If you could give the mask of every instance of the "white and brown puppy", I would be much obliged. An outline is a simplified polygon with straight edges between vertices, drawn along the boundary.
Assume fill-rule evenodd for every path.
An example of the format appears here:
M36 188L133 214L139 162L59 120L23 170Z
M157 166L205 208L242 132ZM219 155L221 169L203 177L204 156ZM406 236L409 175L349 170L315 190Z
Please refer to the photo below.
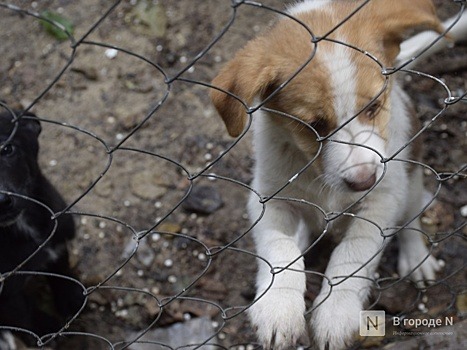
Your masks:
M309 244L326 230L341 233L342 239L331 255L320 293L314 302L310 325L314 341L320 349L342 349L348 344L359 325L359 314L368 298L373 277L383 248L392 235L397 235L400 243L399 274L418 280L429 280L435 277L437 262L429 253L423 241L418 217L424 206L421 168L402 160L418 160L417 146L404 147L418 129L408 97L401 89L394 74L386 74L394 65L400 44L407 32L419 28L443 32L443 27L436 16L433 4L428 0L373 0L356 10L364 1L353 0L297 2L287 13L298 21L285 16L266 33L248 43L222 70L213 82L212 99L231 136L239 137L252 117L256 162L252 187L266 198L287 184L277 196L296 200L261 200L253 194L249 202L249 213L253 222L261 217L254 229L254 237L260 261L257 279L257 298L250 310L250 317L265 348L282 349L293 346L306 329L304 295L306 284L302 254ZM266 210L261 218L264 201Z

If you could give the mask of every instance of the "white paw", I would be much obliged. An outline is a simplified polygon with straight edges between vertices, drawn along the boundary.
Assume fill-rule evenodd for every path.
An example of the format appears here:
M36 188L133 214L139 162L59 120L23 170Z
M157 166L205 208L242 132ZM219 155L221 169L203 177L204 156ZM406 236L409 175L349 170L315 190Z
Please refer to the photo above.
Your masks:
M257 335L264 348L278 350L294 347L300 336L304 334L305 330L305 320L304 316L305 308L305 302L302 293L292 289L285 288L279 289L272 289L266 292L250 309L250 317L253 324L257 329Z
M424 246L417 248L410 251L406 249L401 249L398 262L398 270L400 277L404 277L410 274L410 278L421 287L425 286L424 281L433 282L436 277L436 273L441 268L437 260L433 256L429 255L428 249ZM423 262L417 269L417 267L423 260Z
M316 348L322 350L326 349L333 350L338 350L347 348L352 342L353 337L359 326L359 316L363 306L356 293L344 290L333 290L331 294L312 314L310 324ZM322 293L315 299L314 306L318 305L327 295L327 293Z

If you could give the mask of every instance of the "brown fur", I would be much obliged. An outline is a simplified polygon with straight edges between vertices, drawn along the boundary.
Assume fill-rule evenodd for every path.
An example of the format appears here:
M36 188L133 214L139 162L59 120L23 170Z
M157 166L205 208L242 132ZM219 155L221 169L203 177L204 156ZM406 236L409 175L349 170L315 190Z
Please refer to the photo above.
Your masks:
M324 39L315 45L310 34L301 24L289 19L280 20L268 33L253 40L230 61L213 81L213 85L222 90L211 90L211 97L231 136L235 137L240 135L244 129L248 116L248 110L256 96L264 99L286 81L316 53L310 63L271 99L267 107L296 116L306 123L319 123L324 135L337 126L332 105L332 92L327 79L328 73L321 63L320 50L332 50L332 45L339 45L326 40L342 40L351 45L368 52L379 59L383 67L391 67L399 51L399 45L408 30L416 28L431 29L442 32L443 28L436 16L433 4L428 0L372 0L345 23ZM381 73L381 67L370 58L355 50L353 57L357 67L358 95L358 108L363 110L383 87L385 78ZM317 10L297 15L300 20L304 22L316 37L324 36L335 27L363 1L343 1L332 2L333 11ZM383 93L379 100L378 118L363 112L358 118L364 122L373 123L382 137L386 136L384 131L390 115L388 97ZM233 97L222 91L226 91L238 97Z

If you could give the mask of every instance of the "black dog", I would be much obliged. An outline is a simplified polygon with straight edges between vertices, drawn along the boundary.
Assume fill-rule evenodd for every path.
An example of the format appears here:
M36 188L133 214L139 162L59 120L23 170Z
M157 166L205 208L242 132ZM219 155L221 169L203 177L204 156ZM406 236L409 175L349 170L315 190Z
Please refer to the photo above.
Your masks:
M74 237L75 231L74 221L70 215L60 215L57 220L52 219L52 214L66 208L65 202L57 191L44 176L39 167L37 159L39 150L38 137L41 131L41 125L33 114L28 113L16 122L11 112L0 113L0 299L0 332L4 326L23 328L40 335L58 331L66 319L74 315L80 308L84 300L83 291L78 283L62 278L51 276L43 277L42 272L74 277L70 270L66 242ZM15 272L11 273L20 264L33 254L46 240L47 242L36 254ZM52 307L42 305L46 299ZM38 276L24 271L39 272ZM43 286L36 286L38 279ZM41 292L35 292L38 287Z

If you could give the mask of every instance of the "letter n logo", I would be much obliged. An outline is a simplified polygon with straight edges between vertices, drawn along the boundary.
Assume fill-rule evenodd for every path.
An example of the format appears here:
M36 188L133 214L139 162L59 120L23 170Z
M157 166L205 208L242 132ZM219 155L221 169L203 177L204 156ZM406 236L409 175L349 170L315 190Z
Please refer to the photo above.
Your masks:
M359 332L360 336L385 336L385 310L373 310L371 311L360 311L360 325Z

